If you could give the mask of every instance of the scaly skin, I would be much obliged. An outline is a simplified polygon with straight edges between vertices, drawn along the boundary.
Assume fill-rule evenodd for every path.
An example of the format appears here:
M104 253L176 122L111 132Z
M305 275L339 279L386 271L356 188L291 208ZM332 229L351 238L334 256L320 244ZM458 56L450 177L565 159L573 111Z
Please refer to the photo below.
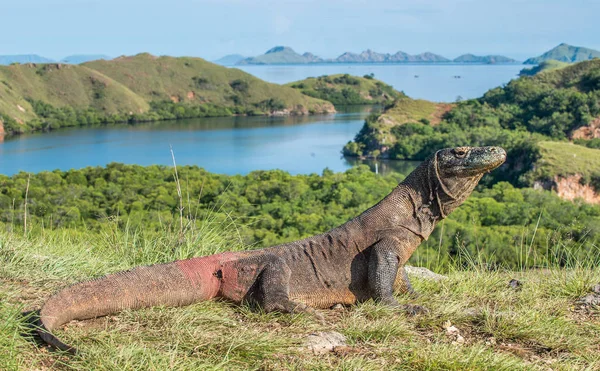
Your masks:
M424 162L380 202L357 217L328 232L299 241L254 251L230 252L151 266L145 266L80 283L64 289L49 299L40 311L38 332L44 341L60 349L72 352L76 350L50 334L52 330L70 321L99 317L127 309L135 309L159 305L168 306L181 306L218 297L235 302L250 301L262 306L266 312L274 311L287 312L310 311L314 308L328 308L336 304L351 304L372 298L391 306L400 307L393 292L414 293L403 267L420 243L428 237L439 220L443 219L468 197L483 175L505 162L505 151L498 147L459 148L439 150Z

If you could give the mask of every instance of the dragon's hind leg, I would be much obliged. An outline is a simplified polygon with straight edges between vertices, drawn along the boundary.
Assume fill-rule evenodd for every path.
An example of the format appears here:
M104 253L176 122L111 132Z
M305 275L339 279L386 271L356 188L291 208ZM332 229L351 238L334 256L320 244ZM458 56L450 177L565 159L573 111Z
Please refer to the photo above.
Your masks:
M306 312L314 315L319 319L323 319L315 310L300 302L296 302L289 299L290 283L291 270L285 261L278 256L269 254L262 256L263 260L262 270L257 278L253 292L253 300L267 312L295 313Z

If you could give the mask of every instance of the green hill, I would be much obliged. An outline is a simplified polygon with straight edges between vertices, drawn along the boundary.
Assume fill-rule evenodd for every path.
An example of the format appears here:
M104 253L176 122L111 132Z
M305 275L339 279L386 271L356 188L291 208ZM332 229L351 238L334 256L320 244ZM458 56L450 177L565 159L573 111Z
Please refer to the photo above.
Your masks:
M535 67L524 68L519 72L519 76L534 76L540 73L545 71L549 71L565 67L570 64L565 62L560 62L556 60L548 60L542 62L538 65L534 66Z
M511 58L499 55L494 55L478 56L471 54L464 54L454 59L453 62L458 63L479 63L490 64L513 63L517 63L517 61Z
M209 116L227 116L235 114L307 114L313 112L334 112L331 103L306 96L291 88L265 82L242 71L219 66L197 58L154 57L147 53L131 57L121 57L110 61L99 60L78 65L60 64L29 64L0 67L0 130L10 133L14 133L96 123L153 120Z
M525 61L524 64L539 64L545 61L552 60L569 63L579 62L596 58L600 58L600 51L595 50L583 47L574 46L564 43L563 43L537 57L530 58Z
M164 56L156 57L149 54L140 54L132 57L122 57L107 61L100 60L83 64L83 65L121 82L131 90L148 101L169 101L194 105L208 104L231 108L238 106L260 113L283 110L299 114L304 114L310 111L330 111L333 107L328 103L305 96L293 89L275 84L265 82L238 69L228 68L211 63L199 58L182 57L178 58Z
M406 97L403 93L396 91L393 87L373 78L372 74L361 77L351 76L347 74L336 74L338 75L321 76L316 78L312 77L302 80L286 84L286 86L296 89L309 96L329 101L335 105L372 104L388 104L401 97Z
M4 129L10 132L21 132L43 128L43 123L39 120L44 114L35 110L40 108L34 103L42 102L58 109L64 108L79 111L91 109L103 116L126 114L126 115L143 113L150 109L149 103L118 82L94 70L82 66L51 63L53 64L25 64L0 67L0 115L17 122L18 126L10 126Z

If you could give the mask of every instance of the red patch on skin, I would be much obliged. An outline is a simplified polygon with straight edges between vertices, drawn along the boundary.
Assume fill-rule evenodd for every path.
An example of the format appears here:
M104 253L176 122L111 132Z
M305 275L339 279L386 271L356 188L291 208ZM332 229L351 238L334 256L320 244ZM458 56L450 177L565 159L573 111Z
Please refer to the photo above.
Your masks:
M200 257L177 261L175 263L191 284L197 289L201 291L201 297L204 299L210 299L217 296L221 287L221 282L217 275L223 263L236 258L234 253L224 253L204 257Z
M258 271L258 266L255 264L245 264L241 267L235 262L227 262L222 265L222 281L220 291L220 296L225 297L235 302L241 302L247 294L250 288L255 282Z

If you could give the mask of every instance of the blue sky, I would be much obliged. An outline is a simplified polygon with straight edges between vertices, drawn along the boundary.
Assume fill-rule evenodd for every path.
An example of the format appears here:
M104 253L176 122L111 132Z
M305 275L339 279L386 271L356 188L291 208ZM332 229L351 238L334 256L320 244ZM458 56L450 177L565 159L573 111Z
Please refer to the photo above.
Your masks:
M169 0L0 0L0 54L38 54L53 58L60 58L70 54L106 54L112 56L145 52L159 55L198 56L211 60L227 54L238 53L248 56L258 55L275 45L290 46L299 52L310 51L322 57L334 57L346 51L359 52L368 48L381 52L395 52L399 50L414 54L430 50L451 58L467 52L478 54L502 54L521 59L540 54L562 42L600 49L596 18L600 12L600 1L596 0L376 0Z

